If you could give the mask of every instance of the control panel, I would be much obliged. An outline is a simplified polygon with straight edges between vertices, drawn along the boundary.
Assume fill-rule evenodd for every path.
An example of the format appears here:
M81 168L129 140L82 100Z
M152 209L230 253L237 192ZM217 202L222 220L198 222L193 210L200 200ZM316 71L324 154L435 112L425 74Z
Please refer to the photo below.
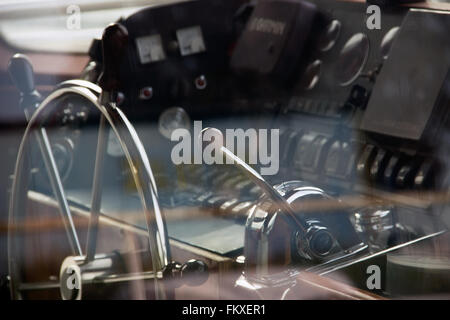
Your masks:
M162 203L169 207L182 206L208 208L221 218L230 219L243 226L253 206L264 192L250 180L228 165L216 166L194 164L177 166L171 165L171 133L178 128L185 128L195 134L191 121L198 120L220 128L266 128L279 129L279 172L264 178L273 186L287 181L298 180L320 188L333 197L348 197L359 206L358 197L383 198L393 193L404 206L408 208L408 200L424 193L445 188L447 144L442 134L448 127L449 81L448 73L450 44L445 35L450 19L447 13L398 6L382 7L382 26L379 30L367 27L366 3L322 0L308 1L260 1L256 3L200 0L147 8L119 21L128 31L130 39L120 71L120 86L116 102L132 120L139 122L143 120L157 124L158 138L152 135L151 141L161 145L151 159L159 158L163 181ZM236 237L221 247L196 239L190 241L224 255L242 252L244 237ZM182 239L185 228L174 225L168 229ZM413 61L427 61L427 72L423 72ZM424 204L421 214L433 214L433 208ZM416 42L418 36L426 45L427 50ZM144 129L140 134L151 137Z

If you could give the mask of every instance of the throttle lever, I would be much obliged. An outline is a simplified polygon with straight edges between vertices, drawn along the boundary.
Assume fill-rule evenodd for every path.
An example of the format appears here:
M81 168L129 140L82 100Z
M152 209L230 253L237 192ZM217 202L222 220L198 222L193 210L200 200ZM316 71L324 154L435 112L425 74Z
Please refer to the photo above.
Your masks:
M128 41L128 31L123 25L116 23L106 27L102 36L102 47L103 61L102 72L99 78L99 85L102 90L98 100L100 104L107 107L116 101L116 97L120 84L120 64L125 54ZM102 185L104 156L106 152L108 133L109 129L106 125L106 118L102 115L100 119L98 134L96 155L93 180L92 194L88 232L86 247L86 257L84 263L86 264L95 259L95 255L97 244L97 238L102 195L101 188Z
M15 54L10 60L8 66L8 70L10 77L12 81L19 91L21 96L20 105L22 109L24 109L27 119L32 116L31 115L28 110L36 107L41 100L41 96L35 87L34 76L33 68L31 62L27 56L22 54Z
M98 81L99 85L102 89L102 94L100 98L100 102L104 103L117 101L115 96L120 86L120 66L126 51L128 43L128 31L124 26L118 23L110 24L104 31L102 37L102 48L103 60L102 71Z
M297 216L285 198L258 173L246 163L223 145L223 141L224 141L222 132L218 129L214 128L204 128L201 132L199 137L200 141L200 145L202 145L203 139L203 135L207 132L214 132L216 133L209 136L220 136L220 139L215 139L213 143L215 143L218 150L229 160L234 164L254 183L274 202L279 206L284 213L283 217L289 220L289 222L299 227L304 236L306 235L308 227L305 221L304 221Z
M38 144L48 173L51 186L60 207L65 229L69 236L69 241L72 251L81 256L82 251L68 203L66 198L56 162L53 154L52 147L45 128L41 126L35 132ZM28 57L22 54L15 54L10 60L8 66L8 71L12 81L20 92L21 97L20 104L24 111L27 121L31 120L34 111L39 105L41 101L41 96L35 88L34 75L32 64Z

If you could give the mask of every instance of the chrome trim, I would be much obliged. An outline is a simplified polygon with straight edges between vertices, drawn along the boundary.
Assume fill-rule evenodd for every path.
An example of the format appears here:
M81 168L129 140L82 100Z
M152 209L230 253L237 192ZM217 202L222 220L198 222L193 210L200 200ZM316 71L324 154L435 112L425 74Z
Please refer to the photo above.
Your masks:
M365 252L362 250L357 250L350 255L342 257L343 259L335 260L324 263L307 269L304 271L312 272L316 273L320 275L325 275L330 273L361 262L367 260L377 257L402 248L425 240L439 236L447 232L447 230L442 230L437 232L400 244L372 254L367 255L362 255L358 258L353 257L351 261L345 259L347 257L351 257L357 254L361 253L363 254Z
M242 172L270 198L275 203L276 203L285 214L281 216L293 224L299 227L303 235L306 235L307 229L308 227L306 223L296 215L291 207L285 198L271 185L257 172L241 159L223 145L223 141L224 141L222 132L218 129L214 128L204 128L199 137L201 146L203 135L209 131L213 131L221 137L221 142L217 141L214 141L218 146L221 153Z
M94 170L94 173L92 185L92 195L88 230L86 246L86 257L84 263L88 263L94 259L97 245L97 240L99 217L101 209L102 189L101 189L103 178L103 172L104 156L106 152L107 144L107 135L108 129L106 126L106 119L102 114L100 121L98 132L98 137Z

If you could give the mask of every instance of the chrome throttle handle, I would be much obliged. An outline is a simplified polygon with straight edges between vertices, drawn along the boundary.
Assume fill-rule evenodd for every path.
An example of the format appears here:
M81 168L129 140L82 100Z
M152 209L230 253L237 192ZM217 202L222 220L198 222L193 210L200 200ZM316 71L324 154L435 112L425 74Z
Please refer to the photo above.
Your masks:
M299 227L303 234L306 234L308 226L305 221L297 216L285 198L256 171L222 144L224 140L222 132L218 129L214 128L204 128L199 136L200 142L199 146L203 141L203 135L207 133L212 137L220 137L219 139L215 139L212 143L216 144L216 150L220 150L221 153L242 172L254 183L261 188L265 195L278 205L279 207L285 214L283 215L290 223Z

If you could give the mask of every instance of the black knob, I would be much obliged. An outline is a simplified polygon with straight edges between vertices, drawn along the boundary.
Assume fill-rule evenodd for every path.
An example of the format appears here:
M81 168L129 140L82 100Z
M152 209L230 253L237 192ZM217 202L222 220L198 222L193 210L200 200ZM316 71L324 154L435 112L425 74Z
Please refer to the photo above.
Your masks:
M33 68L31 62L28 57L22 54L15 54L10 60L8 66L8 71L11 79L14 84L20 92L21 96L21 105L24 109L35 105L41 98L39 93L35 90L34 75Z
M121 64L127 48L128 40L128 31L124 26L118 23L116 23L108 26L104 31L102 38L103 68L102 73L99 80L99 84L103 91L110 92L118 91L120 84L120 80L119 73Z
M183 282L191 286L197 286L202 284L207 281L209 275L207 266L204 262L199 260L191 259L182 265L181 270L181 277Z
M328 231L324 230L318 230L313 234L309 240L310 244L310 248L313 252L316 255L320 256L320 257L328 255L332 250L335 242L333 237Z
M16 54L9 60L8 71L12 81L22 94L28 94L32 93L35 89L33 68L31 62L28 57L22 54Z

